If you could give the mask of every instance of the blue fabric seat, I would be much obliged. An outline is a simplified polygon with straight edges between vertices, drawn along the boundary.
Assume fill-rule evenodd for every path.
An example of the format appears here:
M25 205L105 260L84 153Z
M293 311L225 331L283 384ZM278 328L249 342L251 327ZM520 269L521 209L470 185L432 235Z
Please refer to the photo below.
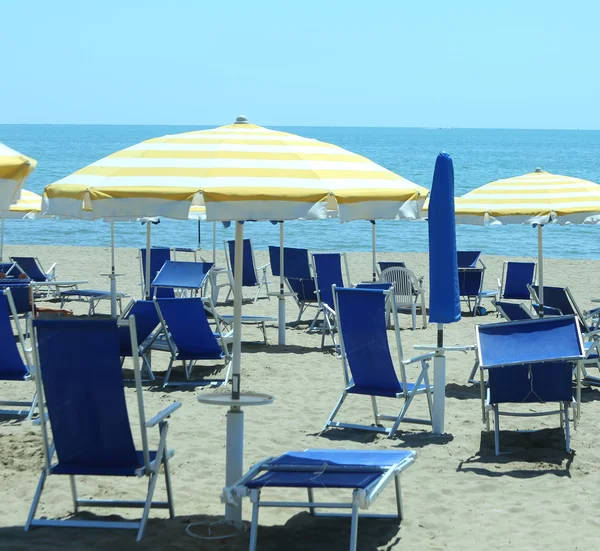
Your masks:
M401 422L409 422L423 424L431 424L431 387L428 376L428 361L435 355L431 353L409 360L403 358L399 327L396 319L395 334L399 357L398 368L400 372L400 381L397 377L389 346L386 327L386 313L388 296L392 301L393 311L396 316L393 294L389 291L365 289L350 289L334 287L334 293L343 367L346 384L341 396L325 424L324 429L331 427L352 428L382 432L390 437L394 436ZM338 422L334 420L343 404L349 394L357 394L370 396L376 426L345 423ZM429 419L409 418L406 415L414 397L425 393L430 414ZM379 413L376 398L400 398L403 402L399 413L395 415L384 415ZM411 383L407 381L405 366L414 363L418 364L421 368L415 382ZM383 427L381 421L394 421L391 427Z
M258 299L262 288L264 286L269 300L268 290L267 269L270 263L257 267L256 264L251 239L247 238L243 240L243 249L242 253L243 263L242 287L257 287L256 293L253 299L253 303ZM226 297L226 301L233 292L233 275L235 272L235 240L229 240L224 243L225 252L228 270L230 277L230 288Z
M353 489L351 503L339 503L338 509L348 509L352 511L348 514L336 514L332 515L351 517L350 536L350 551L355 551L358 547L358 529L359 509L366 509L374 502L381 491L393 480L395 484L396 494L396 514L389 515L359 513L361 517L403 519L403 514L400 479L400 474L414 462L416 455L414 451L406 450L395 451L347 450L307 450L290 452L276 458L269 458L253 466L250 471L232 486L224 489L224 498L234 495L248 495L253 504L252 521L250 533L250 551L255 551L257 546L259 508L264 507L308 507L312 515L321 516L328 516L332 514L317 512L317 508L327 508L328 503L315 500L315 490L324 489ZM268 491L270 487L295 489L302 488L307 490L308 498L307 502L300 502L296 499L280 501L261 501L262 491Z
M163 265L152 281L151 286L157 298L174 298L174 293L170 296L161 296L157 293L159 289L186 290L195 294L202 291L208 279L208 275L214 264L210 262L195 262L173 261L167 260Z
M218 324L216 334L212 329L208 321L205 301L201 298L177 298L173 299L155 299L155 304L171 356L168 368L163 381L163 387L168 385L174 361L182 361L187 381L190 381L196 361L203 360L219 360L224 362L226 372L224 381L204 380L193 384L226 384L229 379L230 362L231 358L226 344ZM213 306L208 304L209 309Z
M36 378L40 400L40 419L44 448L45 463L25 528L36 525L95 527L117 527L114 521L60 520L36 519L35 515L47 476L66 475L70 476L75 514L80 506L119 507L126 503L128 507L142 507L144 511L139 522L122 522L121 527L138 529L138 542L143 535L150 507L168 508L172 519L174 512L172 502L168 462L173 452L166 449L167 417L180 406L173 404L153 418L152 423L146 423L142 407L138 407L142 446L142 450L136 450L131 430L121 373L119 328L115 320L66 319L37 320L33 322L39 361L36 368L42 376ZM149 476L147 495L144 501L115 501L78 499L75 476ZM164 467L168 498L166 502L152 501L155 485L162 464ZM147 428L159 424L159 445L153 452L148 449ZM137 399L143 401L139 364L134 362ZM138 347L132 336L131 350ZM129 328L132 320L121 323ZM51 426L52 442L49 433L48 422Z
M534 315L530 312L521 304L498 300L494 302L497 311L508 321L530 320L534 319Z
M533 319L528 321L508 322L476 326L479 368L488 371L488 394L485 406L485 420L489 431L490 411L494 413L495 446L496 454L500 453L499 434L499 420L501 415L523 416L559 414L565 433L566 450L570 451L569 415L568 410L573 400L572 386L573 370L577 362L584 358L584 348L576 316ZM519 413L500 411L500 404L542 403L557 402L560 408L556 411L526 412Z

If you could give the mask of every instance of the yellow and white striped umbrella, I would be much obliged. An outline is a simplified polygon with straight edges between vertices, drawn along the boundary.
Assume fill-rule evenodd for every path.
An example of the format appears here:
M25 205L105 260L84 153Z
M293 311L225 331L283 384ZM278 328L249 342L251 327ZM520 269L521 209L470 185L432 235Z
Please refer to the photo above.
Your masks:
M26 179L35 168L37 164L35 160L23 155L0 142L0 210L6 210L20 198L20 191Z
M46 187L44 208L50 214L67 217L117 220L156 216L187 219L193 206L205 206L207 220L286 220L304 218L326 218L328 209L338 209L340 220L418 218L420 205L429 191L409 181L365 158L334 145L250 124L241 116L235 124L213 129L154 138L112 154Z
M497 224L516 223L539 224L544 225L550 223L581 223L587 218L600 212L600 185L578 178L551 174L536 168L536 171L521 176L494 181L469 192L455 200L456 221L460 223L481 224L488 222L492 225Z
M41 212L42 206L42 196L28 190L21 190L21 196L17 202L11 205L9 210L0 211L0 218L5 219L14 219L33 218Z

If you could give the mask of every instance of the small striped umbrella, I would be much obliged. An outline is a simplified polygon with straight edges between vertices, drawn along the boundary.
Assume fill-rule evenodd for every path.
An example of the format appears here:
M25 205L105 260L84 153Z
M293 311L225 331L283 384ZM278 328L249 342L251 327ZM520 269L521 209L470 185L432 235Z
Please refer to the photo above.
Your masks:
M26 179L35 168L37 164L36 161L20 153L1 143L0 144L0 210L6 210L19 199L21 189Z
M0 211L1 224L0 227L0 262L3 258L4 237L5 229L5 219L29 219L34 218L41 212L42 204L42 197L36 193L26 190L21 190L21 195L17 202L11 205L8 210Z
M494 181L469 192L455 200L456 223L501 225L499 224L531 224L538 227L538 242L540 302L540 315L543 315L543 263L542 230L543 226L550 223L582 223L587 219L600 213L600 185L582 179L548 173L538 168L534 172L516 177Z

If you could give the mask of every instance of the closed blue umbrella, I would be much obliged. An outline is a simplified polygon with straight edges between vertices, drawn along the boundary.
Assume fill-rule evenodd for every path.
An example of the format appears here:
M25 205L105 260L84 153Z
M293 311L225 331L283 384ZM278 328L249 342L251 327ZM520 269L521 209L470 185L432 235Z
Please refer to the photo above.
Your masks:
M428 212L430 297L429 314L430 323L438 323L436 355L434 359L434 387L433 434L444 434L445 378L445 360L443 344L443 324L458 322L461 318L457 263L454 198L454 174L452 158L443 151L437 157L430 197Z

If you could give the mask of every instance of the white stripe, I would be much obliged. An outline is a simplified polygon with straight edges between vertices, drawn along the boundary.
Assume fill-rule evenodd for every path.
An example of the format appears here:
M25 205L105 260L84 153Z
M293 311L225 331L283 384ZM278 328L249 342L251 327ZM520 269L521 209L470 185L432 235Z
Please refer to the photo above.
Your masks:
M327 147L320 145L318 141L313 145L292 146L288 145L270 145L230 144L185 144L163 143L153 143L144 142L127 148L124 150L145 151L198 151L215 152L220 151L243 152L274 153L315 154L340 155L357 155L353 153L338 147Z
M176 177L140 176L136 177L102 176L79 174L73 174L58 181L53 185L72 184L79 185L91 188L98 188L126 186L143 187L184 187L193 190L210 189L216 187L236 187L241 188L264 187L272 187L286 189L319 189L337 191L359 189L388 189L401 191L405 189L418 190L417 186L401 178L390 180L356 179L336 179L270 178L259 178L217 177L204 178L192 177Z
M405 219L418 219L420 210L418 201L370 201L366 200L359 202L338 204L339 213L339 217L342 222L346 222L356 220L369 220L388 219L392 220Z
M167 158L130 158L108 157L92 163L88 166L99 166L123 168L203 168L210 169L217 168L256 169L313 170L317 171L326 170L337 170L363 172L388 172L385 168L373 163L357 162L359 163L348 162L299 160L293 161L238 159L217 158L209 159Z
M589 211L590 208L600 208L600 200L596 200L583 203L558 202L550 204L546 203L537 203L517 204L499 203L495 204L487 203L471 203L467 204L459 203L456 204L456 211L460 213L475 210L484 211L488 211L492 210L497 212L502 210L511 211L523 209L532 210L537 209L541 212L544 212L567 209L585 209Z
M275 220L320 219L327 218L326 202L313 203L292 201L278 201L274 202L254 201L227 201L225 202L208 202L206 206L206 220L211 221L234 220Z
M524 201L534 200L539 203L541 201L553 201L557 199L588 197L592 199L600 200L600 193L594 193L590 191L585 191L581 192L548 193L543 195L533 193L509 193L487 194L480 194L469 196L465 195L455 202L460 205L469 204L473 199L483 203L487 201L491 203L497 200L501 202L512 199Z
M517 191L526 190L539 191L571 188L586 188L593 190L597 187L600 194L600 186L595 184L583 181L574 181L572 182L565 182L553 184L527 185L504 185L488 184L465 194L463 197L467 197L473 195L480 195L487 191Z
M212 135L208 133L200 132L196 134L188 134L170 135L165 137L155 138L155 139L160 141L164 140L167 141L171 139L184 140L201 140L230 139L254 141L269 140L277 140L293 142L320 143L318 141L310 138L305 138L300 136L275 134L271 135L251 135L243 133L231 133L220 136Z

